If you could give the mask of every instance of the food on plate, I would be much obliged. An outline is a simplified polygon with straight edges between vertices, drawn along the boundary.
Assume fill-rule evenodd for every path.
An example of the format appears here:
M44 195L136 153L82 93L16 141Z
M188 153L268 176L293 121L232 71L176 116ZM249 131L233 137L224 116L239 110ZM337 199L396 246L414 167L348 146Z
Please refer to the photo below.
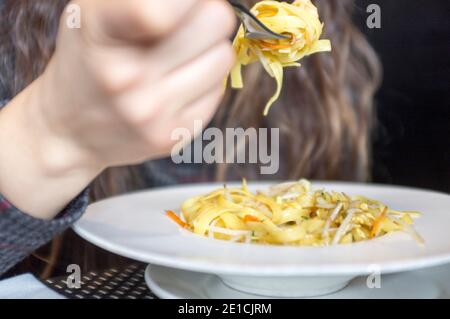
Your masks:
M413 227L413 219L419 217L420 213L412 211L401 211L395 210L378 201L361 196L351 196L338 191L313 190L309 181L303 180L279 184L271 187L266 191L253 193L249 191L246 181L243 180L242 187L236 188L223 187L210 193L189 198L181 206L180 216L169 210L166 214L179 225L199 235L235 242L257 243L286 245L322 246L353 243L372 239L397 231L408 232L418 243L423 244L423 240Z
M251 9L252 13L264 23L270 29L280 34L289 35L290 39L270 40L247 39L245 36L245 31L242 24L234 40L233 45L237 55L236 63L231 72L231 87L239 89L244 87L242 75L242 67L251 64L255 62L260 61L268 74L272 77L276 79L277 88L275 93L272 98L268 101L264 111L264 115L268 114L273 103L277 100L280 95L283 83L283 68L288 67L300 67L299 61L304 57L318 52L331 51L331 44L329 40L321 40L323 25L320 20L317 8L312 4L310 0L296 0L292 4L284 2L272 1L262 1L258 3Z

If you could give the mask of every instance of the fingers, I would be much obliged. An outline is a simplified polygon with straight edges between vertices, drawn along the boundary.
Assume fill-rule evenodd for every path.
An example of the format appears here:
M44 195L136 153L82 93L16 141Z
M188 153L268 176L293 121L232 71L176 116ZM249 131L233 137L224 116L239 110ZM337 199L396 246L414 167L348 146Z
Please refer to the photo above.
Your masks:
M162 150L160 155L165 155L171 152L175 145L179 146L188 144L192 139L201 133L202 127L196 127L194 121L199 121L205 126L210 122L219 104L223 94L223 86L218 86L205 95L201 97L196 101L186 106L176 115L171 115L167 113L161 115L157 123L153 122L148 124L143 130L142 135L146 138L150 148ZM191 133L182 141L172 139L172 134L175 130L180 128L186 129Z
M144 137L139 144L153 153L167 152L166 148L170 143L171 128L178 127L192 128L194 120L200 120L207 124L212 117L220 101L223 91L223 83L234 61L234 53L229 38L235 24L235 15L224 0L75 0L91 10L86 14L87 32L98 36L89 38L96 40L84 42L87 50L83 51L82 58L89 63L92 78L97 86L94 90L101 93L99 98L121 125L140 138Z
M101 65L95 64L93 68L103 87L107 92L114 94L126 90L139 75L144 75L148 81L160 81L165 75L190 62L229 37L233 31L235 23L235 16L230 6L223 0L134 0L127 1L119 0L78 0L94 4L98 3L95 11L100 11L104 22L97 28L95 24L95 14L89 19L94 21L87 29L89 39L94 39L95 47L94 53L89 56L102 61ZM146 45L138 44L127 40L117 43L119 37L126 37L134 39L141 38L151 39L149 32L144 37L135 29L159 32L155 28L142 26L135 17L140 14L142 16L145 7L142 2L159 6L164 3L166 7L174 6L174 3L182 4L181 9L177 8L175 15L179 17L184 9L183 21L173 25L174 29L157 42ZM122 63L115 63L119 59L123 59ZM157 11L157 6L149 6ZM104 28L110 31L97 31ZM105 38L104 32L110 32ZM189 11L187 3L191 3ZM114 38L110 38L113 34Z
M160 65L162 73L166 73L181 65L182 65L197 57L203 52L213 47L224 40L230 37L235 28L236 20L235 15L231 8L225 1L211 0L205 1L196 8L188 20L183 25L183 27L178 29L166 39L152 52L151 57L155 57L158 60L163 59L165 62Z
M153 81L149 80L143 81L140 86L121 95L118 99L120 101L116 107L119 112L130 122L139 125L150 120L156 115L161 116L166 113L172 114L176 111L197 100L204 95L209 93L212 89L222 84L234 60L234 53L228 41L225 41L205 53L190 63L180 68L160 79L156 85L152 85Z
M103 0L93 1L85 0L87 6L92 4L95 14L92 17L98 20L100 32L114 40L135 41L142 41L147 42L161 37L167 34L183 21L184 17L202 0Z
M175 70L167 75L163 80L164 85L160 88L162 93L169 97L169 101L181 100L188 104L208 92L214 87L222 83L225 79L234 61L234 53L229 42L225 41L216 46L188 64ZM172 92L178 92L175 94Z
M193 121L200 121L206 126L212 119L223 96L224 91L222 85L221 85L209 91L210 92L191 104L181 109L176 119L176 127L191 127ZM196 134L201 132L192 132Z

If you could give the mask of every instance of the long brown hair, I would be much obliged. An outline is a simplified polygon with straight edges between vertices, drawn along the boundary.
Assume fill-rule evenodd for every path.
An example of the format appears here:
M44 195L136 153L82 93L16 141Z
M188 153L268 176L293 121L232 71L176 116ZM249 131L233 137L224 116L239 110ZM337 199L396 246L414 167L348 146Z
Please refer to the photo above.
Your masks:
M280 128L282 168L276 179L296 179L302 177L317 179L352 180L368 180L370 149L370 134L374 118L373 97L381 79L381 69L376 54L352 21L353 0L316 0L320 15L325 24L323 38L332 39L333 53L318 54L302 60L302 67L287 70L285 84L282 95L268 117L262 117L262 108L274 89L274 80L267 76L259 65L248 67L245 73L245 89L238 91L228 91L225 99L214 120L214 125L218 127L275 127ZM59 18L68 0L5 0L0 23L0 93L12 97L22 90L35 78L41 74L53 53ZM91 199L95 200L141 187L135 168L126 167L107 170L93 183ZM216 167L216 179L224 180L245 175L252 178L258 178L255 166L236 166L220 164ZM88 258L85 250L78 248L79 255ZM249 7L258 0L245 0ZM54 247L62 243L55 240ZM76 247L72 240L71 247ZM96 258L91 254L91 260Z

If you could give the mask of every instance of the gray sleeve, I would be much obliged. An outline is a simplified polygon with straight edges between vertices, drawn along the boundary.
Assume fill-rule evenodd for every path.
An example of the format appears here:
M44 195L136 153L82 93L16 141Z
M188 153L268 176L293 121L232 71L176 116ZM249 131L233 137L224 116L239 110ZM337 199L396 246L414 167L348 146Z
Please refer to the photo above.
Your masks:
M29 255L38 248L49 242L52 238L61 233L68 228L81 217L87 206L89 197L88 194L88 188L76 198L53 220L45 220L37 219L19 210L0 194L0 276L12 267ZM0 110L9 101L0 97Z
M33 252L33 251L47 243L54 237L70 227L73 223L79 219L86 209L88 202L88 191L87 189L75 199L53 220L43 220L34 218L16 208L0 195L0 275L4 273L9 269Z

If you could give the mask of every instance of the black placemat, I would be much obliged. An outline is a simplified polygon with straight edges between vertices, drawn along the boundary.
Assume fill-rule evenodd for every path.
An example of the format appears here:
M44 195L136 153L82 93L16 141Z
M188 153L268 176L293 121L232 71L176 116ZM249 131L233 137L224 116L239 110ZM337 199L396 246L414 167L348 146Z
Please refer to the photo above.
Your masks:
M144 279L144 274L146 266L142 264L133 264L123 268L113 268L103 271L95 272L93 271L82 275L80 288L69 288L66 281L68 276L49 279L42 282L51 289L64 296L71 299L155 299L157 298L149 289Z

